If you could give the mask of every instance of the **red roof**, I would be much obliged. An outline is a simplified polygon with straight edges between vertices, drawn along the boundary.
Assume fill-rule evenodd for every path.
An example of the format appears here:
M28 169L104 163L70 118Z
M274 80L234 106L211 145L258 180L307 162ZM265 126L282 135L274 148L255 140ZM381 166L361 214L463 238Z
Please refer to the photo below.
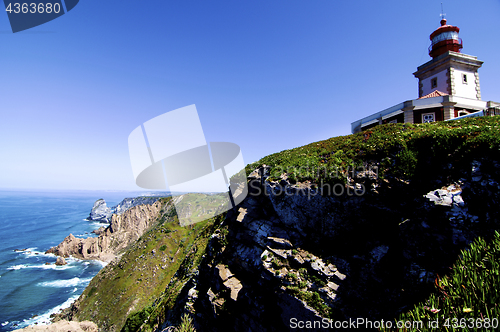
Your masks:
M426 95L419 98L417 99L422 99L436 97L449 95L446 93L442 92L438 90L434 90L434 91Z

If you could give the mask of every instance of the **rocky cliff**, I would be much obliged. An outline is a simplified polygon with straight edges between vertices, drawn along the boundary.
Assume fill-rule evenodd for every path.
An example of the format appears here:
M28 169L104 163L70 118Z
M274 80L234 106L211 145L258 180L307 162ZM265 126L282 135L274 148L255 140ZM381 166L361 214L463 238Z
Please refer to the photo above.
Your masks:
M269 156L250 166L254 171L249 176L249 195L240 205L214 220L185 227L178 227L174 214L166 219L167 223L151 230L120 258L103 269L65 316L70 319L91 319L104 331L159 331L177 325L184 314L191 316L198 331L282 331L295 329L308 322L316 324L314 330L330 327L332 323L360 319L375 321L396 319L400 313L408 311L434 291L440 277L448 273L460 254L477 237L491 239L495 230L500 229L500 138L498 134L500 120L487 118L426 125L382 125L372 131L336 138ZM472 313L479 317L495 306L495 298L485 294L479 307L461 309L457 316ZM332 178L332 166L341 166L340 174ZM320 174L321 165L330 167ZM351 162L357 167L345 167Z
M252 331L276 331L289 330L296 321L322 322L323 317L343 322L352 319L389 320L429 294L437 275L444 275L462 249L478 236L491 237L500 220L498 212L500 165L491 159L482 162L474 161L461 173L464 177L456 183L446 183L446 178L430 179L429 186L433 186L433 180L442 183L429 193L419 183L411 184L394 179L377 183L377 192L372 191L362 196L328 197L316 195L310 189L300 190L282 182L261 182L256 172L252 174L250 183L251 193L239 208L226 216L227 235L210 243L206 261L201 264L192 288L199 296L190 304L188 299L183 309L192 312L199 331L247 330L250 325ZM363 174L355 174L353 182L369 186L373 182ZM475 176L482 164L490 165L480 181ZM287 187L289 195L275 193L283 193Z
M57 246L49 249L46 253L53 253L59 256L66 257L71 256L82 259L94 259L109 262L115 257L118 252L137 240L145 231L149 229L158 216L161 208L161 204L156 197L155 201L152 205L146 204L133 206L120 214L112 214L109 226L99 232L98 237L91 237L83 239L74 237L71 233ZM102 207L101 203L97 204Z

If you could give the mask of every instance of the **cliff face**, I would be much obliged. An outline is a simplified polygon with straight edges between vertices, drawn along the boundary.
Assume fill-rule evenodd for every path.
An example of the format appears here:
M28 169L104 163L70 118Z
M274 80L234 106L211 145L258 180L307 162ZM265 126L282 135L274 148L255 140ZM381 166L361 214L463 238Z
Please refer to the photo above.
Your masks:
M173 291L166 296L165 292L172 280L184 270L198 265L204 252L208 241L214 230L214 220L203 221L187 227L180 227L175 212L171 207L172 203L170 197L157 202L162 204L160 212L149 228L141 237L122 252L119 259L115 259L103 268L92 280L78 300L68 309L56 319L64 319L81 321L88 320L95 322L103 332L120 331L128 318L139 312L148 313L153 303L159 303L161 298L165 296L174 302L178 293L183 287L185 283L181 282L172 287ZM134 326L142 324L145 318L139 315L137 320L133 319L129 325ZM123 227L123 223L116 222L115 226Z
M361 318L368 320L392 320L426 297L433 290L435 279L447 273L463 249L479 236L491 238L493 231L500 228L500 177L498 120L479 119L457 129L435 129L449 124L410 126L380 126L379 131L337 138L337 152L322 142L267 157L258 163L259 168L249 176L249 195L238 207L221 216L224 221L213 220L185 227L177 226L175 218L168 219L179 239L158 227L140 239L123 257L104 268L72 308L68 317L94 320L103 331L160 331L178 323L185 312L191 315L198 331L281 331L293 329L298 321L322 322L323 318L338 321ZM309 174L300 176L283 170L287 163L317 164L340 163L349 156L358 156L364 163L364 168L344 174L344 181L326 183L344 191L333 192ZM142 302L122 304L126 290L131 284L139 288L128 294ZM160 250L159 238L166 247L171 246L170 253ZM391 147L384 146L390 137L397 143ZM171 272L159 276L158 266ZM120 308L120 312L110 312L109 307ZM483 129L475 125L488 122ZM111 292L117 296L106 297Z
M67 237L57 246L49 249L46 253L53 253L59 256L67 257L72 256L82 259L95 259L109 262L115 257L118 252L137 240L152 224L157 218L161 207L161 203L157 201L151 205L140 205L132 207L121 214L113 214L111 217L110 225L101 232L98 237L92 237L84 239L74 237L72 234Z
M227 234L214 237L210 244L206 260L201 264L190 292L198 294L196 299L185 298L184 310L192 311L198 331L246 330L250 326L252 331L281 331L290 329L296 321L320 321L325 318L343 321L360 317L373 320L394 319L398 313L409 309L429 293L437 276L446 274L459 252L478 236L490 236L499 225L500 217L496 207L500 200L499 191L500 165L490 159L482 162L472 161L462 174L461 182L438 186L429 192L422 189L422 183L409 184L395 179L379 182L376 190L359 197L332 197L314 196L310 189L301 191L288 187L289 195L276 195L276 186L290 186L282 182L261 182L255 172L250 181L251 194L238 209L226 214ZM352 180L359 184L370 185L371 180L361 175ZM480 164L489 171L483 171L480 181L477 176ZM447 178L439 178L426 181L428 186Z

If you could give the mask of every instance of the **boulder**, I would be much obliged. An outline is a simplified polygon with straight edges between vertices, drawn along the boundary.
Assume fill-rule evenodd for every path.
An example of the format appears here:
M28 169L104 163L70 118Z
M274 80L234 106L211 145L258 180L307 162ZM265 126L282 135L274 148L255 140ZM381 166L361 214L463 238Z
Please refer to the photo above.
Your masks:
M57 259L55 263L55 265L62 266L62 265L66 265L67 263L63 257L57 257Z

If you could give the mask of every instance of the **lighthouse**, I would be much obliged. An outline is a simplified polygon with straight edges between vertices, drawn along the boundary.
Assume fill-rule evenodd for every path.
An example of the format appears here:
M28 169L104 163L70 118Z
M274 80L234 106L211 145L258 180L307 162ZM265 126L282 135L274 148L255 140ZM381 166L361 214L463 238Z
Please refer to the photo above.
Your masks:
M483 62L478 60L477 57L460 53L463 46L462 40L458 37L460 29L456 26L448 25L446 19L441 19L441 26L434 31L430 36L431 44L429 47L429 54L433 59L418 68L414 75L419 81L419 99L433 92L471 99L481 100L478 69L482 66ZM444 121L454 117L450 114L446 114Z
M481 114L477 112L492 114L500 113L500 103L491 101L481 101L481 94L478 70L484 63L475 56L462 53L463 43L459 35L459 27L447 24L447 20L443 17L440 22L440 26L430 34L429 55L432 59L417 68L413 74L418 80L418 99L408 100L353 122L351 126L352 134L375 126L388 123L423 123L449 120L464 116L469 116L474 113Z

